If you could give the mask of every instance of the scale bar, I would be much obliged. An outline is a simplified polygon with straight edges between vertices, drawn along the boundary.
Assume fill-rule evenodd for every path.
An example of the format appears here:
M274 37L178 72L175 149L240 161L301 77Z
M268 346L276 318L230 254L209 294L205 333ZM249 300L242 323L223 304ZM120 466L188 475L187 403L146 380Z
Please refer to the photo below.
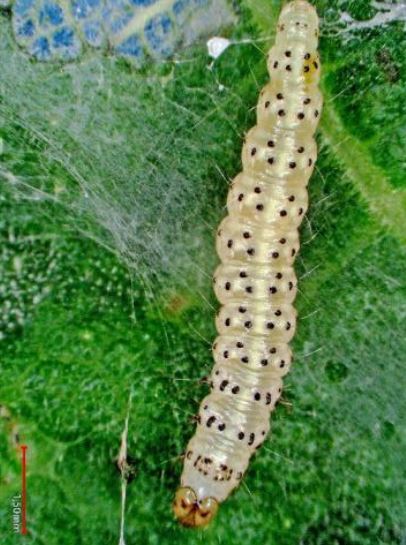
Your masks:
M22 459L21 458L22 466L22 502L21 506L22 510L22 519L21 534L26 535L27 533L27 494L26 475L27 459L26 452L28 447L25 445L21 445Z

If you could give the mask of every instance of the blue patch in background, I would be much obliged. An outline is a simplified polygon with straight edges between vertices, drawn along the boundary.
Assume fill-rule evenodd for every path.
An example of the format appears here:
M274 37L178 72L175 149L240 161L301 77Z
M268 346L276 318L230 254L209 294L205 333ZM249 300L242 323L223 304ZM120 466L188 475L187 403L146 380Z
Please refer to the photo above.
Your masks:
M171 55L174 51L176 41L175 34L176 33L173 22L167 14L163 13L155 16L146 23L144 30L145 37L149 48L154 57L166 57Z
M55 31L52 37L51 48L51 52L60 59L65 60L70 60L75 58L79 55L81 46L79 41L75 35L74 31L69 27L65 26Z
M39 22L40 26L45 26L48 24L55 26L59 25L59 24L63 23L64 19L62 8L56 4L47 2L43 4L43 5L39 13Z
M12 10L14 32L18 43L26 48L31 55L40 61L59 60L66 60L75 58L81 53L81 41L77 35L76 28L66 25L66 13L63 9L63 4L48 0L16 0Z
M29 11L30 11L34 4L34 0L16 0L13 6L13 13L18 16L21 17L25 17Z
M190 16L190 12L191 0L176 0L173 5L172 10L175 19L177 24L180 25L184 24Z
M71 10L73 15L76 20L84 19L89 17L97 10L102 7L100 0L71 0Z
M74 35L73 30L67 27L63 27L63 28L55 32L53 36L53 46L57 48L61 48L65 47L68 48L74 46Z
M83 30L85 39L88 44L94 47L101 47L104 42L104 35L102 25L99 21L93 21L87 22L83 25Z
M113 36L123 30L132 19L134 15L134 10L127 0L106 0L105 8L103 9L102 16L103 24L107 33L107 37Z
M78 28L76 29L81 31L81 37L85 43L93 47L101 47L106 42L105 37L105 33L102 22L103 20L104 0L71 0L71 12Z
M156 3L159 0L130 0L132 5L133 5L137 7L147 7Z
M34 35L35 31L35 26L32 20L28 18L22 25L17 28L17 34L23 37L31 37Z
M49 41L47 38L42 36L36 39L32 44L29 49L29 53L39 60L43 61L45 60L49 60L51 57Z
M133 34L114 49L117 53L121 56L129 57L136 60L140 65L144 59L144 49L141 41L138 35Z
M161 0L15 0L12 11L14 33L18 43L39 60L71 60L78 57L84 45L98 48L110 45L112 51L119 55L134 59L137 66L149 56L155 59L162 59L171 56L179 42L191 43L204 32L211 28L215 31L222 24L215 17L217 3L224 10L226 0L172 0L168 2ZM149 7L153 15L146 22L142 30L140 23ZM204 25L200 24L205 18L210 20ZM0 0L7 3L11 0Z

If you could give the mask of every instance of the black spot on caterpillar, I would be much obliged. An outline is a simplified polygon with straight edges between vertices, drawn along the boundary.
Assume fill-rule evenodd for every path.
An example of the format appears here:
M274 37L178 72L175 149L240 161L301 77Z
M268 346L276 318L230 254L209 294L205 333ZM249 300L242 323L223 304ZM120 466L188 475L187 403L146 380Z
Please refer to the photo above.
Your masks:
M212 390L200 406L197 430L188 445L181 482L174 501L174 513L183 525L194 527L206 525L217 512L218 506L239 483L255 450L262 444L269 429L269 415L282 393L282 378L289 370L292 358L288 344L295 332L296 312L293 306L297 282L293 268L294 259L299 249L298 229L308 205L306 186L313 170L317 152L313 136L320 117L322 98L318 85L320 74L320 61L317 53L318 19L315 9L305 0L294 0L283 9L279 19L276 40L268 55L268 69L271 79L261 92L257 108L257 124L247 133L242 154L243 170L233 181L227 200L228 215L222 222L217 232L217 250L221 263L214 275L214 291L222 306L216 318L216 327L219 335L213 346L214 366L210 379Z

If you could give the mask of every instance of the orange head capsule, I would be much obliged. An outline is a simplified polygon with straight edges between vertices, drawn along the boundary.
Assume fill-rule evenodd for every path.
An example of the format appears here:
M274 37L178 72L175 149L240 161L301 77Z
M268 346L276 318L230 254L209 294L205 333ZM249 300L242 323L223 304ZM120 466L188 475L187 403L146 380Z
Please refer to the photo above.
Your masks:
M173 504L173 510L176 517L181 524L187 527L195 528L207 526L217 513L218 507L218 503L216 499L209 497L199 501L193 489L188 487L182 487L177 490Z

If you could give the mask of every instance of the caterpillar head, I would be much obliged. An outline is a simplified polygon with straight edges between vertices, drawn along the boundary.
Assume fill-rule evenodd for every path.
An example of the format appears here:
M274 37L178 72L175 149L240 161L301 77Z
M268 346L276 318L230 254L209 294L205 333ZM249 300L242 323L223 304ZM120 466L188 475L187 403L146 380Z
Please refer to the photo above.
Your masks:
M176 517L181 524L188 527L203 527L209 524L216 514L218 509L218 503L216 499L209 497L199 501L193 489L189 487L181 487L176 492L173 504L173 510Z

